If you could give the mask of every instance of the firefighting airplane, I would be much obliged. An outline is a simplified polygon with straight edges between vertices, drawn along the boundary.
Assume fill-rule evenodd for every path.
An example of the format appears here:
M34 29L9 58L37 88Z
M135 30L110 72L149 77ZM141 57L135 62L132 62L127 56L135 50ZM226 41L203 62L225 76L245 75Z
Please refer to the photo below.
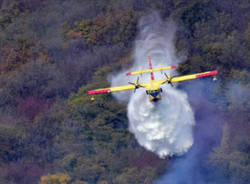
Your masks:
M161 95L162 91L161 85L166 84L170 84L172 87L172 83L181 82L181 81L190 80L198 78L210 76L214 76L213 80L215 81L216 80L216 76L218 72L217 70L200 73L192 74L188 75L171 77L171 76L164 73L167 79L163 80L155 80L153 72L171 69L175 69L177 67L175 66L169 66L156 68L152 68L151 58L152 57L148 56L149 64L149 69L136 71L134 72L130 72L126 73L127 76L140 74L141 75L144 73L150 73L151 77L151 78L150 82L144 83L139 83L139 76L133 83L128 81L129 85L125 85L121 86L106 88L99 89L88 91L88 95L92 95L91 100L93 101L94 100L94 96L93 95L103 93L108 93L127 90L133 90L134 88L134 92L139 88L146 88L146 93L149 97L149 101L155 102L161 99Z

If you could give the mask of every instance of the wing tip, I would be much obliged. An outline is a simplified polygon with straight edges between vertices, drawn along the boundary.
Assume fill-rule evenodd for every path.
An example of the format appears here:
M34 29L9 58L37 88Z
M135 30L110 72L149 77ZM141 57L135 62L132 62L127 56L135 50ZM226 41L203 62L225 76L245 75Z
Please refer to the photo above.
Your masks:
M88 94L91 95L95 94L96 93L92 90L93 91L88 91Z
M173 65L172 64L171 69L175 69L176 67L177 66Z
M218 74L218 70L214 70L212 71L211 71L207 73L200 74L196 75L196 78L198 78L210 76L217 75Z
M103 93L107 93L111 92L110 89L104 89L102 90L94 90L88 91L89 96L90 95Z
M127 72L126 75L127 76L131 75L131 72Z

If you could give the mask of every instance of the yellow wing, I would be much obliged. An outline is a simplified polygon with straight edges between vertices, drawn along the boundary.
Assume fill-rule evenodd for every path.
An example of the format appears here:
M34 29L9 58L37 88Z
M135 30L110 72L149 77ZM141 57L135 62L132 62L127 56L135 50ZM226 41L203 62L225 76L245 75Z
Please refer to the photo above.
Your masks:
M210 76L217 75L218 71L216 70L212 71L209 71L201 73L191 74L189 75L179 76L171 78L169 82L172 83L179 82L187 80L190 80L198 78ZM163 80L165 81L161 81L161 83L166 83L169 81Z
M88 94L91 95L103 93L106 93L115 92L129 90L135 89L137 87L134 85L122 85L124 86L119 86L107 88L103 88L94 90L88 91ZM143 84L138 84L138 88L141 87L146 87L147 85L147 83L141 83Z
M133 72L130 72L126 73L127 76L132 75L140 74L147 73L151 73L157 71L167 70L176 68L176 66L172 65L174 66L169 66L156 68L152 69L141 70Z

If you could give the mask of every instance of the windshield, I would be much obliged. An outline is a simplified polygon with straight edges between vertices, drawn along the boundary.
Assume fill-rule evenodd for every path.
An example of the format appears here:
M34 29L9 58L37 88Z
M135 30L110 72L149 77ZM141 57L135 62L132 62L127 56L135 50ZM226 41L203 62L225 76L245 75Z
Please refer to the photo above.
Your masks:
M154 91L149 91L149 93L152 97L156 98L160 92L160 90L152 90Z

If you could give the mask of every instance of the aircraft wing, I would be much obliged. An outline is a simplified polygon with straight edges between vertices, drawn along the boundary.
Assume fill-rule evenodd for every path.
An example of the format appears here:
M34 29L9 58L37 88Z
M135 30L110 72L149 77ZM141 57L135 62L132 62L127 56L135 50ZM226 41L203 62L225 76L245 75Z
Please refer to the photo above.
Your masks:
M94 90L88 91L88 94L91 95L103 93L117 92L120 91L131 90L136 88L135 85L122 85L124 86L119 86L107 88L103 88ZM145 87L149 84L147 83L142 83L137 85L139 85L139 87Z
M99 89L88 91L88 94L92 95L94 94L107 93L119 91L130 90L135 89L135 86L133 85L123 85L125 86L121 86L106 88Z
M193 79L200 78L204 77L217 75L218 71L216 70L212 71L208 71L206 72L193 74L181 76L177 76L170 79L171 84L172 83L179 82L187 80L191 80ZM161 83L166 83L166 79L165 81L161 81Z

